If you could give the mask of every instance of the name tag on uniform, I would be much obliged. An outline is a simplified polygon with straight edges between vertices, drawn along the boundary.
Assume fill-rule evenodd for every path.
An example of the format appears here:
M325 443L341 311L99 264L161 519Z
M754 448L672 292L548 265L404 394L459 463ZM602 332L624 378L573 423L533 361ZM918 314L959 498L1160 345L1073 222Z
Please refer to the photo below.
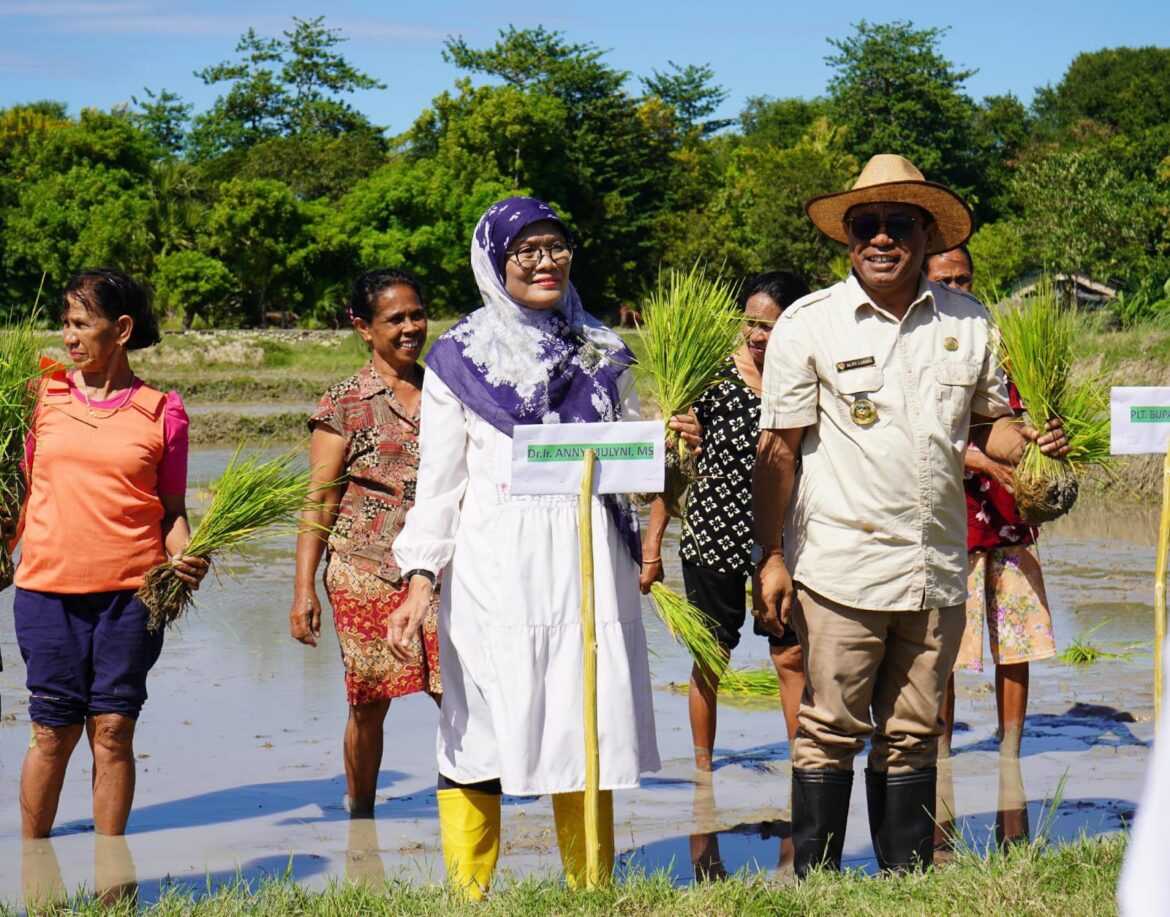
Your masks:
M876 362L874 356L866 356L868 357L857 358L836 363L836 368L838 372L842 372L867 367L874 366Z

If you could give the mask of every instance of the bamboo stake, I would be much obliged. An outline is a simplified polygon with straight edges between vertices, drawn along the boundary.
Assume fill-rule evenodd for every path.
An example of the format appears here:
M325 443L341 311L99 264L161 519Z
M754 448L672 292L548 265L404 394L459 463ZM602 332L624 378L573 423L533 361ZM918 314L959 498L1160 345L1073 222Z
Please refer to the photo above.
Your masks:
M1170 445L1168 445L1167 454L1164 460L1163 477L1163 499L1160 525L1154 589L1155 601L1154 676L1154 690L1155 724L1160 723L1160 716L1163 686L1163 650L1167 625L1166 583L1168 560L1170 556Z
M597 694L597 649L595 627L595 602L592 524L592 495L596 454L591 448L585 451L583 476L578 506L579 516L581 582L581 612L583 629L584 661L585 790L584 795L584 825L586 864L585 888L594 889L601 885L600 862L601 857L599 824L600 818L599 762Z

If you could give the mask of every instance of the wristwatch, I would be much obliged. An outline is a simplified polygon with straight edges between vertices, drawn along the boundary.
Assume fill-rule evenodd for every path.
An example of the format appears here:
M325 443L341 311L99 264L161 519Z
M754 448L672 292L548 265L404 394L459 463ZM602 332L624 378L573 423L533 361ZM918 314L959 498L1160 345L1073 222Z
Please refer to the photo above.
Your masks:
M768 558L772 556L782 554L782 547L779 545L764 545L756 543L751 547L750 559L753 566L758 567Z
M412 578L417 575L426 578L429 582L433 590L436 584L436 575L428 570L417 568L405 572L402 577L403 582L409 585Z

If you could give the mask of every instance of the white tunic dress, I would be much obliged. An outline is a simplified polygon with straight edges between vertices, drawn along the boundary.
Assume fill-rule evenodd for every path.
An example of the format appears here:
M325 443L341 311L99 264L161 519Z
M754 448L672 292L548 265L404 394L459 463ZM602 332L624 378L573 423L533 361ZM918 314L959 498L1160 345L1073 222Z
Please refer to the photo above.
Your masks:
M583 669L577 496L510 496L512 440L466 408L433 371L425 375L422 397L419 471L415 502L392 549L402 570L421 568L442 574L438 635L443 693L437 748L439 772L452 781L465 784L499 778L506 793L524 796L584 790ZM659 770L645 634L642 623L637 567L603 503L594 498L593 513L601 789L637 787L640 773ZM636 395L632 393L621 406L624 419L638 418Z

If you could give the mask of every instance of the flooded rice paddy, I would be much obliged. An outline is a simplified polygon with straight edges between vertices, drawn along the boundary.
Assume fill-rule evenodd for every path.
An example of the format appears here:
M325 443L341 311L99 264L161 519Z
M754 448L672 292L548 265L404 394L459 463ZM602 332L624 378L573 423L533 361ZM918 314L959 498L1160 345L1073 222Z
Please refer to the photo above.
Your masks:
M340 654L329 629L316 650L293 642L286 627L293 568L291 540L274 541L203 586L196 611L169 635L135 739L139 768L136 801L125 840L95 837L90 809L88 751L79 746L70 767L53 836L48 842L21 843L17 802L20 765L29 735L23 668L12 631L11 590L0 594L0 704L0 901L18 905L26 891L39 895L136 882L144 904L172 885L200 894L220 882L288 874L311 889L339 879L379 881L386 874L423 882L443 879L435 804L434 706L424 695L395 701L390 710L375 820L350 820L341 805L345 787L340 742L346 715ZM1060 649L1100 624L1087 640L1122 657L1078 669L1054 660L1033 665L1029 713L1019 766L999 766L992 674L959 673L954 756L949 761L952 809L967 840L985 846L999 828L1040 830L1057 839L1119 830L1133 816L1152 737L1152 592L1157 513L1149 508L1086 505L1045 531L1041 549ZM690 663L646 606L663 770L614 800L620 870L667 870L678 884L692 881L696 873L774 872L789 833L789 758L779 706L759 702L721 705L715 771L711 783L695 782L685 696L668 688L687 679ZM549 799L507 798L500 866L504 874L554 873L559 867ZM873 868L861 777L857 778L846 842L846 865ZM192 455L192 487L212 479L231 454L228 450L198 450ZM767 645L747 632L733 659L736 665L766 665ZM676 551L668 545L668 585L682 590Z

